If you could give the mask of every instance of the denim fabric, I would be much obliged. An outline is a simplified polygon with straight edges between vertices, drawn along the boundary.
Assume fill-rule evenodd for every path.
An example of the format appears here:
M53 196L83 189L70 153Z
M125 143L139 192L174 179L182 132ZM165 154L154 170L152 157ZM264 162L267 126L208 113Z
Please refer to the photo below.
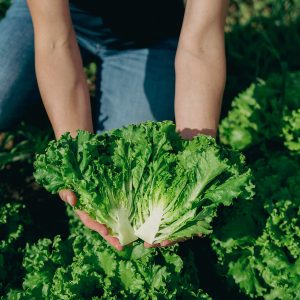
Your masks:
M169 38L152 45L147 48L138 48L123 41L118 50L114 47L110 47L109 38L101 18L80 9L74 5L70 5L71 15L78 42L84 62L94 60L98 63L97 87L96 99L93 103L93 114L95 130L99 131L111 129L132 123L137 123L148 120L162 120L174 118L174 87L175 83L174 68L174 61L177 44L177 38ZM33 104L40 100L34 68L33 28L26 0L14 0L4 19L0 23L0 130L6 129L12 126L23 116L24 112L29 111Z

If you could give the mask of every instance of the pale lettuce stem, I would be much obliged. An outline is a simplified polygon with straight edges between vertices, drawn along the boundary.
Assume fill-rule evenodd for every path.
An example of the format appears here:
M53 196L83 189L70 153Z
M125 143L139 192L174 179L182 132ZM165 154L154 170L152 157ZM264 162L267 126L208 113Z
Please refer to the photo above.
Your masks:
M133 228L130 221L129 220L129 212L127 208L121 207L116 210L115 213L116 218L117 222L115 228L115 232L119 233L118 234L118 237L121 244L122 245L126 245L138 239L134 232Z
M164 210L162 205L158 205L158 206L153 207L152 211L151 211L149 216L144 223L140 227L140 228L135 231L135 235L150 244L152 244L159 229Z

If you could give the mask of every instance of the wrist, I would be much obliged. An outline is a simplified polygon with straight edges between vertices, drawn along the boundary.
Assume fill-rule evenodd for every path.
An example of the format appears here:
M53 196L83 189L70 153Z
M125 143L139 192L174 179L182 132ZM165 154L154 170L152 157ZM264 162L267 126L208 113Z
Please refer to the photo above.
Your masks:
M212 136L210 137L216 138L217 130L216 128L199 128L201 129L193 128L178 128L177 126L177 131L183 139L190 140L194 137L200 134L205 135Z

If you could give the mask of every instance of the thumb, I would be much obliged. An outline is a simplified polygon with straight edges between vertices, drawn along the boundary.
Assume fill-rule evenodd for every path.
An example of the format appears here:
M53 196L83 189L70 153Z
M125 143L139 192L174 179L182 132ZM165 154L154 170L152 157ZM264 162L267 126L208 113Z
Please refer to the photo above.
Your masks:
M59 195L62 200L72 206L76 206L75 205L77 201L77 199L75 193L70 190L61 190L60 192L59 190Z

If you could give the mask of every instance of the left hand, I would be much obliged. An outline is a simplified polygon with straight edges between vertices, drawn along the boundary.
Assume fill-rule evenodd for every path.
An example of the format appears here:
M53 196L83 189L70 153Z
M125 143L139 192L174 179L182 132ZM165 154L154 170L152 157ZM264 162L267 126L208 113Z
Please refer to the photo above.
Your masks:
M166 240L160 243L154 244L150 244L146 242L144 242L144 247L147 248L151 248L164 247L171 246L177 243L183 242L187 240L188 240L188 238L182 239L180 239L176 241L172 241ZM195 236L199 237L202 237L202 234L198 234Z

